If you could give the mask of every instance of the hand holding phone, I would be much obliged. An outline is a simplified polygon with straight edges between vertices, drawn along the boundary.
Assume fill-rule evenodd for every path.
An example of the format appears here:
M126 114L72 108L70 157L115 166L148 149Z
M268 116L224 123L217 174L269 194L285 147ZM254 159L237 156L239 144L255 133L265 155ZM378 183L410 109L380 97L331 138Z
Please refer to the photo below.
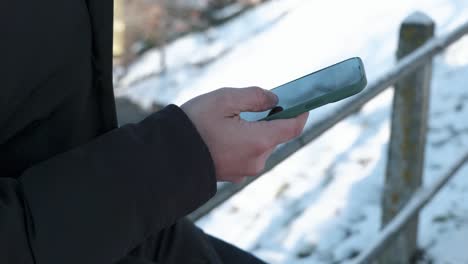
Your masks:
M341 100L356 94L363 90L367 84L367 81L363 64L360 58L356 57L349 59L312 73L277 87L271 90L279 99L277 106L268 111L260 112L244 112L240 115L244 120L253 121L284 119L295 117L303 113L327 104Z
M277 98L270 92L258 87L251 87L247 88L222 88L194 98L182 105L181 108L190 120L207 146L215 167L217 181L241 182L245 176L255 176L263 171L266 160L279 144L282 144L300 135L307 120L307 113L296 118L276 120L268 122L240 122L239 111L260 111L271 109L277 102Z

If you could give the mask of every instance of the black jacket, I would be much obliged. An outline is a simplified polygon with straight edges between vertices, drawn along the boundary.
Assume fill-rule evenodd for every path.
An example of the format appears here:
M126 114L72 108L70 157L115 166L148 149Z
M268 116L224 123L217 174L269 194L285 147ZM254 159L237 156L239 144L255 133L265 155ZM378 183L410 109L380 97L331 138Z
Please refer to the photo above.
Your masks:
M0 1L0 4L0 151L0 263L48 264L83 263L115 263L148 237L190 212L214 195L216 187L213 164L206 146L187 116L177 106L170 106L139 123L117 128L112 83L112 0L46 0Z

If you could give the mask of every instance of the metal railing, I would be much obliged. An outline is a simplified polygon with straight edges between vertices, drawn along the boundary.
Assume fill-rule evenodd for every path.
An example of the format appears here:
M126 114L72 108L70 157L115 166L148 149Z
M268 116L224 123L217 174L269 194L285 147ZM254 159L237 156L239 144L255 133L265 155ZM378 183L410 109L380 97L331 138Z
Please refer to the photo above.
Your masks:
M196 220L205 215L290 156L310 142L316 139L338 123L358 111L368 102L391 86L396 85L394 97L392 120L392 130L389 148L389 160L396 170L387 167L386 184L385 189L395 195L400 191L404 191L396 204L389 204L383 201L383 211L393 211L390 218L381 232L373 245L357 257L353 263L370 263L380 256L379 263L407 263L416 246L416 231L408 237L399 238L397 243L391 244L412 221L417 223L417 217L419 212L435 195L445 184L468 160L468 154L461 159L450 170L431 186L425 189L421 188L422 169L414 166L422 167L424 160L424 147L426 135L428 105L427 101L429 96L421 91L429 91L432 68L432 58L437 54L468 33L468 22L449 33L436 38L432 37L434 30L434 24L430 18L418 12L406 18L403 22L400 29L400 43L398 53L399 60L396 65L385 74L375 80L358 96L346 102L340 107L329 114L324 115L318 122L305 130L301 136L277 149L268 160L265 169L259 176L250 178L241 184L227 184L220 187L216 196L190 215L191 220ZM384 254L403 247L410 249L389 260ZM408 113L402 112L400 108L407 109L415 106L418 113L410 113L416 116L416 122L408 117ZM409 189L394 183L403 180L411 182ZM416 165L411 165L409 161L416 160Z
M376 240L351 263L355 264L372 263L392 240L394 240L398 234L419 212L423 207L429 203L432 199L445 185L462 167L462 166L468 162L468 153L463 158L459 160L442 176L434 183L430 186L426 188L422 188L417 191L406 205L380 233Z

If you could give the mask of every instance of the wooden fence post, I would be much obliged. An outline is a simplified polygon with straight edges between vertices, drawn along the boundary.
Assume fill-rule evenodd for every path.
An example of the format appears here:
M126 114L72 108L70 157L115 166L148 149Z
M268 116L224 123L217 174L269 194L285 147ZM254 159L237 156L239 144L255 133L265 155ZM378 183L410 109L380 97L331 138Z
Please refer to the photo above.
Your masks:
M432 70L432 59L427 64L401 79L395 86L390 139L384 191L382 199L382 226L386 225L410 199L413 193L422 183L429 101ZM431 18L420 12L415 12L406 18L401 25L397 55L397 60L401 59L422 45L434 35L435 24ZM417 249L418 216L414 218L392 244L386 249L379 259L379 264L408 264Z

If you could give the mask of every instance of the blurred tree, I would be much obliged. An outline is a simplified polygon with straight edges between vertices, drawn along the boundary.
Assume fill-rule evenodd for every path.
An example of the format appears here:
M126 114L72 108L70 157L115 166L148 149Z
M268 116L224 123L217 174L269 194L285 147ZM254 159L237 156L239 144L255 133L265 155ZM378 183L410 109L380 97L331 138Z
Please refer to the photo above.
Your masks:
M161 48L161 69L166 69L166 54L164 48L166 43L189 32L203 30L211 25L222 23L232 17L217 19L216 12L229 5L236 4L246 8L239 8L240 13L248 7L259 3L265 0L115 0L114 43L114 55L120 58L121 64L126 64L131 61L137 56L150 48L157 47Z
M125 48L125 30L124 7L124 1L122 0L115 0L114 3L114 32L113 53L114 57L119 58L123 56Z

